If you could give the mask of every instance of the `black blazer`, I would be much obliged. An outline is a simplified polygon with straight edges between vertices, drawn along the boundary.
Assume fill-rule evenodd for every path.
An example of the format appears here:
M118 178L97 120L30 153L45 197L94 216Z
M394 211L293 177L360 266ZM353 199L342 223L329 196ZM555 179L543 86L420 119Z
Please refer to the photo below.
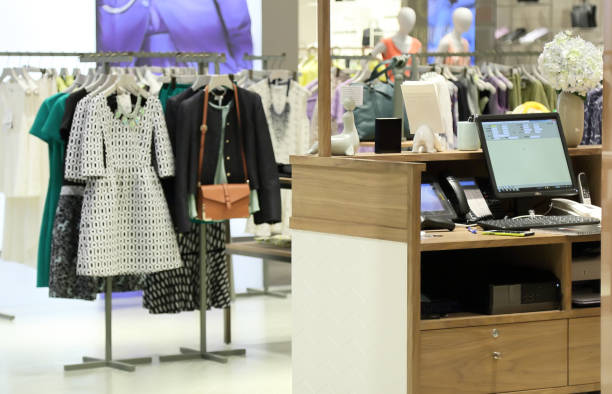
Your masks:
M268 126L260 96L255 93L237 87L242 128L238 124L233 92L227 92L224 96L222 104L232 103L225 125L224 157L226 173L229 183L245 183L241 152L241 146L244 146L247 170L251 190L257 190L260 209L254 216L255 224L281 222L281 210L280 187L277 168ZM190 221L187 203L188 195L196 193L197 187L198 162L200 145L200 128L203 117L204 92L200 91L179 104L176 120L175 139L176 175L174 185L175 223L179 232L188 232L190 228ZM201 184L213 184L219 153L222 115L220 110L209 105L207 117L208 130L206 134L203 169Z

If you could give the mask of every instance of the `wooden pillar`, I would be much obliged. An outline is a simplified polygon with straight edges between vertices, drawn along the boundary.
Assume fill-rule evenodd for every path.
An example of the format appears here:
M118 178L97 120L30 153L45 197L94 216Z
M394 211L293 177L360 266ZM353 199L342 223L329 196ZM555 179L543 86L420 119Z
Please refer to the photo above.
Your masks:
M331 59L330 36L330 0L318 0L318 132L319 156L323 157L327 157L331 156Z
M612 0L603 0L602 5L603 9L604 37L604 71L602 141L602 207L603 211L602 224L601 275L601 297L602 301L601 316L601 392L605 394L612 394L612 254L612 121L612 19Z

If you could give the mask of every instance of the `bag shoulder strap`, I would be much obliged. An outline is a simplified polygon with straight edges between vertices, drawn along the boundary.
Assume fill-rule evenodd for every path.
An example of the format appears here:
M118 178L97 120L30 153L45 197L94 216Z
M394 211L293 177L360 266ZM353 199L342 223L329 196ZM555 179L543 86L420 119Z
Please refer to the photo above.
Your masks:
M200 186L203 169L203 163L205 147L206 133L208 129L207 122L207 118L209 98L209 88L207 85L204 91L203 113L202 122L200 129L201 133L200 140L200 147L198 165L198 184ZM239 128L242 129L241 117L237 89L236 85L234 83L233 87L235 103ZM244 149L244 145L239 137L239 141L241 145L241 155L245 180L248 184L248 174Z

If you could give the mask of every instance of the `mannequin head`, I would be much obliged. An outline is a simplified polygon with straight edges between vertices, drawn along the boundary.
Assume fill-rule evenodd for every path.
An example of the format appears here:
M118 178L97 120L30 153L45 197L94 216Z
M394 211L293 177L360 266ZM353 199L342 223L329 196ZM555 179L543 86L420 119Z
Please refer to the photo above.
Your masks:
M473 20L473 14L469 9L464 7L460 7L455 10L452 17L453 18L454 30L460 34L467 32L470 28L472 24Z
M399 33L405 35L409 35L413 29L416 22L416 13L412 8L408 7L402 7L398 15L399 29Z

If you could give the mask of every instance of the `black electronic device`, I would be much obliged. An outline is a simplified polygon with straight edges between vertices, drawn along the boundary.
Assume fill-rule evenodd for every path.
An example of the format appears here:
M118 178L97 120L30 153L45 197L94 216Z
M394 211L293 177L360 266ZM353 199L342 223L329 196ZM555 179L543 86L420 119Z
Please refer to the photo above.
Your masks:
M375 153L379 154L384 153L401 153L402 128L402 118L375 118Z
M476 118L483 150L489 171L495 196L499 198L508 198L542 196L571 196L577 194L578 189L558 113L540 113L534 114L499 115L484 115Z
M457 218L457 216L451 204L445 195L439 183L435 181L425 178L421 185L421 216L425 218L430 218L443 219L451 221Z
M441 217L421 216L421 230L438 230L445 229L451 231L455 230L455 223L450 219L445 218Z
M585 172L581 172L578 174L578 178L579 194L580 202L584 204L591 204L591 199L590 192L588 184L588 180Z
M493 217L489 209L486 201L475 179L473 178L459 178L452 176L444 176L441 180L441 187L453 206L457 215L457 220L471 223L484 218Z
M491 314L499 314L520 313L560 309L561 293L560 281L551 272L508 266L505 267L494 267L484 268L475 275L472 286L466 291L464 303L475 312Z
M563 215L561 216L531 216L512 219L483 220L477 222L479 226L486 230L526 230L540 228L547 228L569 226L578 226L596 224L600 223L600 220L595 218L570 215Z

